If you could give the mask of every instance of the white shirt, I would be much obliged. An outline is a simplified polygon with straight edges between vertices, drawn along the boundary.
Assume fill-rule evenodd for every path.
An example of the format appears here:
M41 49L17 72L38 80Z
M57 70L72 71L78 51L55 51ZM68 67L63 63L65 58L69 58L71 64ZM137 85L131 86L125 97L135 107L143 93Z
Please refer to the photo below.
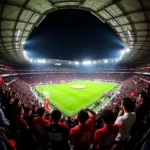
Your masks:
M129 133L133 124L135 123L136 118L136 114L133 112L129 113L126 113L122 116L118 117L118 118L115 123L116 124L120 125L119 126L119 132L116 138L116 141L123 141L127 139L129 135Z

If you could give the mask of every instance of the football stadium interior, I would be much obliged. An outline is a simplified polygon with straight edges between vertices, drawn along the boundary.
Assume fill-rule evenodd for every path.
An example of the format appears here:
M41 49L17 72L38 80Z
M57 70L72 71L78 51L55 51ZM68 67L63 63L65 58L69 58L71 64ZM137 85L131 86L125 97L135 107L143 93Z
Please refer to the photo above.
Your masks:
M150 150L150 0L0 0L0 98L0 150ZM105 26L109 26L119 40L109 39L124 46L119 50L119 54L114 57L110 56L101 48L94 59L87 57L80 59L67 59L58 57L31 57L26 45L33 41L28 39L33 38L32 34L36 31L50 14L63 10L82 10L89 13ZM73 53L79 54L82 50L76 51L61 52L69 56ZM82 41L80 27L76 26L79 35L78 39ZM101 39L103 44L107 46L110 44ZM41 41L46 40L45 37L40 37ZM102 53L106 53L106 57L101 57ZM87 45L89 45L88 36L87 37ZM51 49L46 52L56 51ZM45 49L45 45L40 45ZM113 50L109 48L109 53ZM107 37L111 36L108 32ZM96 25L90 28L96 28ZM67 42L69 46L69 37ZM64 29L68 27L62 26ZM85 49L84 54L87 54ZM49 33L44 32L45 35Z

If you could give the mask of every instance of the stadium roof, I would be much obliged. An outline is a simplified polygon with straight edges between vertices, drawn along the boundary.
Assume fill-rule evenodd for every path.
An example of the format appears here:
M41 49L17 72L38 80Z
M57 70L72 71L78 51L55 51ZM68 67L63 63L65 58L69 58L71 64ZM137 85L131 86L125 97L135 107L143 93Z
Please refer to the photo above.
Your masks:
M38 25L45 15L53 11L60 9L66 8L70 8L88 10L99 18L103 21L109 24L117 33L126 46L130 48L131 52L125 55L122 61L125 62L131 62L140 63L150 61L150 4L150 0L0 0L0 22L1 20L0 27L0 59L7 62L18 63L27 63L23 55L23 46L22 42L26 41L34 28Z

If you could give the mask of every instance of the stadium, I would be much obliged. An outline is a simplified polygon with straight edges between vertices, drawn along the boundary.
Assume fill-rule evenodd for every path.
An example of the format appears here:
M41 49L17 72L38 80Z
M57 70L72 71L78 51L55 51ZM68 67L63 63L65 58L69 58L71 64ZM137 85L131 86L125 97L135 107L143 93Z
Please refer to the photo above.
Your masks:
M150 57L150 0L42 0L0 0L0 67L0 150L95 150L146 150L150 149Z

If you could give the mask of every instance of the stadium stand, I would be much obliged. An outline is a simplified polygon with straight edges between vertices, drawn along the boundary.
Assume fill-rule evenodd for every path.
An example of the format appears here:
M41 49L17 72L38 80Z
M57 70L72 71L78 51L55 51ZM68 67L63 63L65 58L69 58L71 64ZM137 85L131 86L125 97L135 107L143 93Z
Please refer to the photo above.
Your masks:
M66 150L71 148L75 149L88 149L93 147L95 150L100 149L140 149L145 141L149 139L149 125L150 119L149 108L150 110L149 99L150 88L148 82L150 78L148 75L141 75L133 73L82 73L71 71L74 73L49 73L16 75L5 77L3 77L3 82L0 88L0 100L1 104L0 111L0 118L1 130L5 131L2 135L1 144L2 142L6 149L19 149L23 150L30 149L45 149L50 148L60 150L63 146ZM42 104L30 90L30 85L50 83L60 83L62 80L66 82L81 79L92 80L97 79L104 81L121 81L122 85L120 90L114 98L104 107L98 111L96 115L92 120L88 120L88 111L92 112L92 110L85 110L80 112L76 117L68 116L61 117L61 112L54 110L50 113L45 111ZM115 121L118 115L120 116L122 112L119 112L122 107L128 105L121 102L125 99L125 98L131 100L133 105L130 104L131 112L136 114L136 121L132 120L134 125L131 130L128 129L129 134L127 136L123 141L115 141L115 137L124 133L126 129L121 127L121 123L119 121ZM125 110L124 115L128 115L131 113ZM100 139L106 135L108 140ZM14 68L10 73L16 72ZM48 125L45 133L44 127ZM79 137L82 132L83 136ZM58 69L62 71L66 69ZM88 125L91 121L92 125ZM81 146L85 144L85 148ZM33 122L39 122L39 124ZM68 134L70 129L70 135ZM82 124L82 119L84 120ZM67 142L70 141L70 144ZM112 129L116 127L116 129Z
M150 46L150 0L59 0L0 0L0 77L0 150L78 150L146 150L150 149L150 84L149 86L150 74L149 52ZM59 61L57 60L51 60L52 66L48 67L29 67L29 60L23 55L24 47L22 43L26 41L32 31L42 20L48 13L58 10L64 8L70 8L87 10L93 14L103 22L109 24L117 33L125 46L131 49L131 53L126 53L122 60L123 63L136 64L142 64L132 68L119 66L110 67L97 65L90 70L77 67L72 67L53 66ZM53 106L53 110L47 112L43 106L43 101L41 101L31 92L30 85L67 82L80 79L97 80L104 81L121 82L121 88L109 103L95 113L93 110L87 108L80 111L74 116L65 116ZM69 61L60 61L64 65L69 64ZM27 67L21 69L20 65L26 65Z

